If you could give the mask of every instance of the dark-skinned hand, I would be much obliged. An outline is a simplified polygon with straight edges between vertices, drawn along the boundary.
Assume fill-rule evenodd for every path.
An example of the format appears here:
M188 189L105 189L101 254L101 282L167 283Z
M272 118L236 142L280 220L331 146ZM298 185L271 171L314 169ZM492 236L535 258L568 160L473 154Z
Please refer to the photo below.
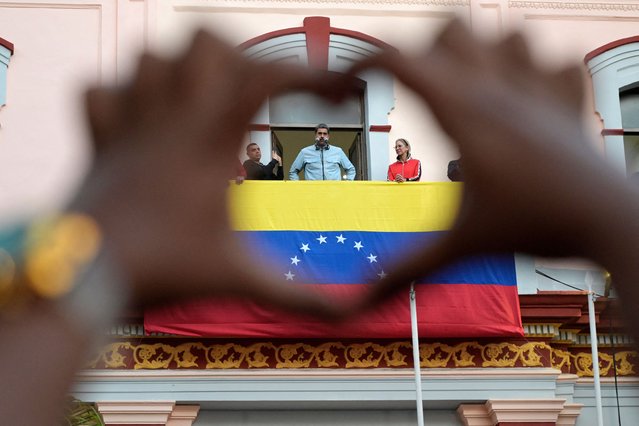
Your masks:
M191 46L183 56L170 61L147 54L142 57L132 84L118 89L96 89L88 92L87 106L96 149L94 167L72 208L87 212L97 220L107 238L107 245L124 275L132 282L135 304L145 306L197 296L223 296L242 297L288 310L332 317L339 313L336 306L297 286L283 284L252 265L244 249L230 230L226 197L229 180L233 176L240 146L251 119L267 98L284 90L305 90L333 99L349 92L348 79L293 66L259 63L249 60L208 33L200 32L195 36Z
M452 22L424 55L408 58L394 52L386 52L355 66L353 74L372 67L386 70L421 97L461 152L465 180L460 208L451 230L435 244L399 266L373 290L359 308L364 309L376 304L408 286L412 281L464 256L494 252L521 252L544 256L580 256L595 260L610 270L618 289L625 297L630 321L639 301L636 245L639 237L637 222L639 193L593 149L596 143L583 124L583 71L577 66L555 71L544 70L534 63L522 35L515 34L494 45L475 39L461 23Z

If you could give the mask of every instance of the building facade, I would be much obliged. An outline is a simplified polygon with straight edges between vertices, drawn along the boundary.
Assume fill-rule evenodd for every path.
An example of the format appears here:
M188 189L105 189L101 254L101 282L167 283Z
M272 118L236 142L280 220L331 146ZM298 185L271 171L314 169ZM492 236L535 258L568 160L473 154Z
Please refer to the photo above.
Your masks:
M287 61L340 73L356 61L388 48L409 54L425 50L446 22L455 17L468 24L478 36L494 39L516 30L525 34L536 60L551 68L582 63L589 97L584 115L600 139L596 147L620 172L630 176L639 170L639 54L639 1L401 0L235 0L13 0L0 2L0 225L12 222L15 218L55 210L66 203L89 166L91 148L82 115L82 94L88 84L117 84L128 79L141 48L171 56L184 46L195 29L205 27L252 57L267 61ZM107 424L189 425L376 424L415 424L415 389L410 341L306 341L190 339L172 336L144 336L141 313L134 312L114 326L108 342L78 377L75 396L96 403ZM638 358L619 323L614 295L608 293L599 268L581 260L555 261L518 256L517 271L525 338L516 340L456 341L424 341L419 345L426 423L432 425L557 424L596 425L593 371L585 289L590 285L601 296L596 303L604 424L636 424L639 420ZM283 153L285 168L300 147L312 143L308 132L320 121L332 126L332 140L350 154L361 180L385 180L387 165L394 160L393 142L406 137L423 166L423 181L446 181L446 165L459 154L420 101L390 75L372 71L360 75L362 90L336 109L305 93L296 93L268 100L254 119L244 140L258 143L265 154L275 147Z

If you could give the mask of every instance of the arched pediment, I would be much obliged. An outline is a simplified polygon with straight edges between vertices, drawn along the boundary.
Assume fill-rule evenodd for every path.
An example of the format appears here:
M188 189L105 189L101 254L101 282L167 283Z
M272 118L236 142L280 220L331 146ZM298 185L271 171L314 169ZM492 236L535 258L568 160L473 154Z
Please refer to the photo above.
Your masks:
M303 20L303 26L278 30L261 35L242 43L239 47L245 55L253 59L270 62L285 62L333 72L345 72L356 62L375 55L386 49L396 50L386 43L366 34L346 29L332 27L328 17L308 17ZM391 128L387 118L394 105L393 78L388 73L372 70L363 72L360 77L363 83L361 100L363 112L359 123L334 123L350 127L354 124L361 128L366 154L368 175L363 178L374 180L385 180L389 161L388 152L388 133ZM322 104L309 98L287 95L289 98L280 98L264 106L255 118L252 126L251 141L260 145L263 152L270 152L271 145L270 130L272 125L279 126L285 124L280 118L286 105L302 104L309 110L307 115L297 107L295 117L290 122L312 124L305 117L322 115L314 113L322 108ZM342 118L347 117L333 107L328 119L317 118L316 122L329 122L331 117L337 114ZM349 105L341 105L345 108Z
M284 29L271 32L261 35L245 42L239 46L249 57L271 61L291 61L314 68L335 71L343 71L354 62L378 53L384 49L394 49L393 47L378 39L363 33L346 29L331 27L329 17L306 17L303 22L303 26Z

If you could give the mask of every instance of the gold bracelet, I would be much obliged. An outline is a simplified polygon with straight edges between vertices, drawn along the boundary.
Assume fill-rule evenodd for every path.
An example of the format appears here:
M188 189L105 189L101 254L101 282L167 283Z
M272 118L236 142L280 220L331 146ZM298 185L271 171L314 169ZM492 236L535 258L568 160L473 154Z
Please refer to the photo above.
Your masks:
M33 299L57 299L69 293L76 284L76 279L86 266L92 262L99 253L102 239L100 229L93 219L88 216L77 213L70 213L52 218L35 222L26 229L14 253L0 247L0 307L18 308Z
M51 219L39 221L26 228L19 228L10 233L10 238L0 238L0 245L5 244L8 250L0 248L0 314L9 315L24 312L35 300L49 300L53 302L60 315L67 319L77 332L92 337L93 344L98 343L104 331L130 301L130 288L125 277L103 243L102 234L97 224L91 217L77 213L67 213Z

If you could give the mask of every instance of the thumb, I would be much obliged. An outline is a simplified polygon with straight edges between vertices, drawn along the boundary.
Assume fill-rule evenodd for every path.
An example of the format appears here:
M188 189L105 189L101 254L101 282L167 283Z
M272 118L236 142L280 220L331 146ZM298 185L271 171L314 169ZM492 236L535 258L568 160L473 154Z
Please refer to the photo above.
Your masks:
M395 265L384 279L373 285L365 297L357 304L353 308L355 312L364 311L374 307L410 286L411 282L428 275L462 256L467 254L461 239L461 233L457 231L452 231L442 236L434 245L426 248L409 258Z

